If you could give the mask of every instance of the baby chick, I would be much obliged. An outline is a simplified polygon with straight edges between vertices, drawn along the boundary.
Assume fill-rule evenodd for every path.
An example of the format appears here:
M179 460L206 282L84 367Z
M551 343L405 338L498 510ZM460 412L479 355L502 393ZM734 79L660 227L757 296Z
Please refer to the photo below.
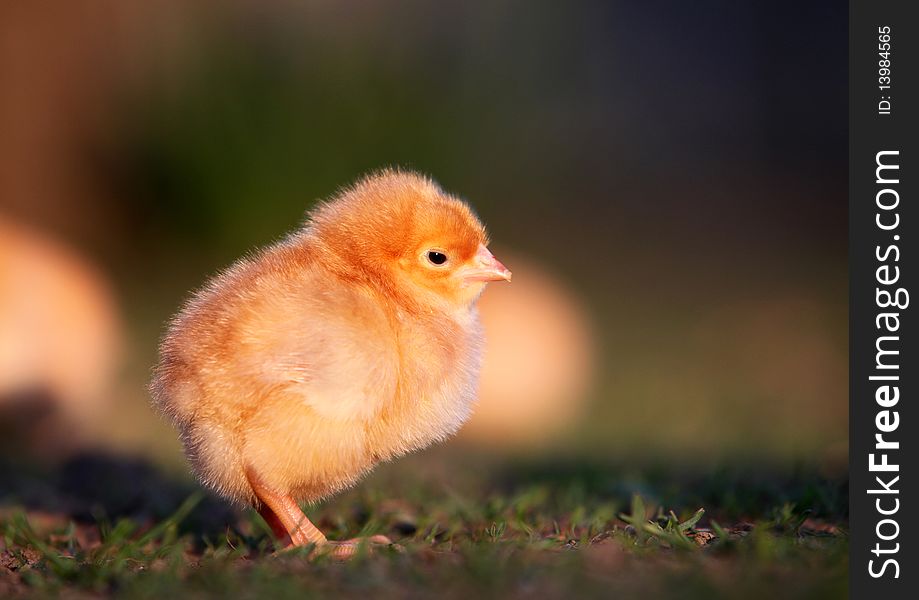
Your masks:
M511 272L489 252L483 226L466 203L442 191L433 181L411 173L387 170L365 178L309 213L303 227L279 242L237 262L198 291L172 321L162 342L151 389L156 405L175 423L196 476L207 486L231 501L252 504L285 544L328 546L335 557L351 556L360 540L329 542L300 509L299 502L316 502L354 484L379 462L425 447L454 433L468 417L475 398L483 341L475 303L488 281L511 280ZM390 543L384 536L375 536L370 543Z

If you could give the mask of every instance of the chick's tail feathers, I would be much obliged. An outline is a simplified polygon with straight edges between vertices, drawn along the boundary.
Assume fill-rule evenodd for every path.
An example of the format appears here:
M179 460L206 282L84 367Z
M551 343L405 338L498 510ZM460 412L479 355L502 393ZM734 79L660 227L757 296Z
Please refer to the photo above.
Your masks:
M245 476L239 445L239 440L231 422L216 412L220 405L200 401L203 393L194 378L183 372L188 369L180 364L164 360L157 368L149 387L154 406L164 414L178 430L188 461L199 481L219 495L234 503L240 504L251 503L255 495Z

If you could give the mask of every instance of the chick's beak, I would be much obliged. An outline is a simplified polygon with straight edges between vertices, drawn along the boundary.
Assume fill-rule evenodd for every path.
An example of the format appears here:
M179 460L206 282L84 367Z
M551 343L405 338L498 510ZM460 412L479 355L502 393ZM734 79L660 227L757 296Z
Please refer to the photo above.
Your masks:
M512 275L511 271L504 266L499 260L495 258L485 246L480 244L471 265L463 270L462 277L466 282L511 281Z

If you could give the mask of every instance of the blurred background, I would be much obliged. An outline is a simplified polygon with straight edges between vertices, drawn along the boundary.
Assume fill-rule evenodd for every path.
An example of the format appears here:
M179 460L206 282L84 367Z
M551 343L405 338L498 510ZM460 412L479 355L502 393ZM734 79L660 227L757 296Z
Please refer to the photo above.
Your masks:
M512 286L491 285L481 304L489 341L479 414L443 451L621 460L807 462L840 472L847 462L847 6L837 3L641 1L460 3L258 0L99 2L6 2L0 5L0 438L7 456L60 457L86 448L144 456L177 473L186 472L175 435L150 408L145 387L164 325L191 291L223 265L295 228L312 204L372 169L395 164L425 172L473 204L490 228L495 254L515 272Z

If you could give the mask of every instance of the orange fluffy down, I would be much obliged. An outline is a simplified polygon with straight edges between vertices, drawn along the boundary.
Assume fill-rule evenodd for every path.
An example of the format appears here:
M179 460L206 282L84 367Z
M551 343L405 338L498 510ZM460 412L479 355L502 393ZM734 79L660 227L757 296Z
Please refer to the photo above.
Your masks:
M474 260L477 249L488 242L482 225L465 203L447 194L428 179L406 172L384 171L364 179L310 213L303 227L283 240L237 262L197 291L171 323L163 340L151 388L155 403L177 425L191 464L202 482L233 502L258 502L245 473L252 468L267 486L311 503L351 485L378 463L420 448L453 434L470 415L481 361L482 333L474 303L486 284L464 282L455 272ZM451 257L447 268L433 268L420 258L430 246L443 250Z

